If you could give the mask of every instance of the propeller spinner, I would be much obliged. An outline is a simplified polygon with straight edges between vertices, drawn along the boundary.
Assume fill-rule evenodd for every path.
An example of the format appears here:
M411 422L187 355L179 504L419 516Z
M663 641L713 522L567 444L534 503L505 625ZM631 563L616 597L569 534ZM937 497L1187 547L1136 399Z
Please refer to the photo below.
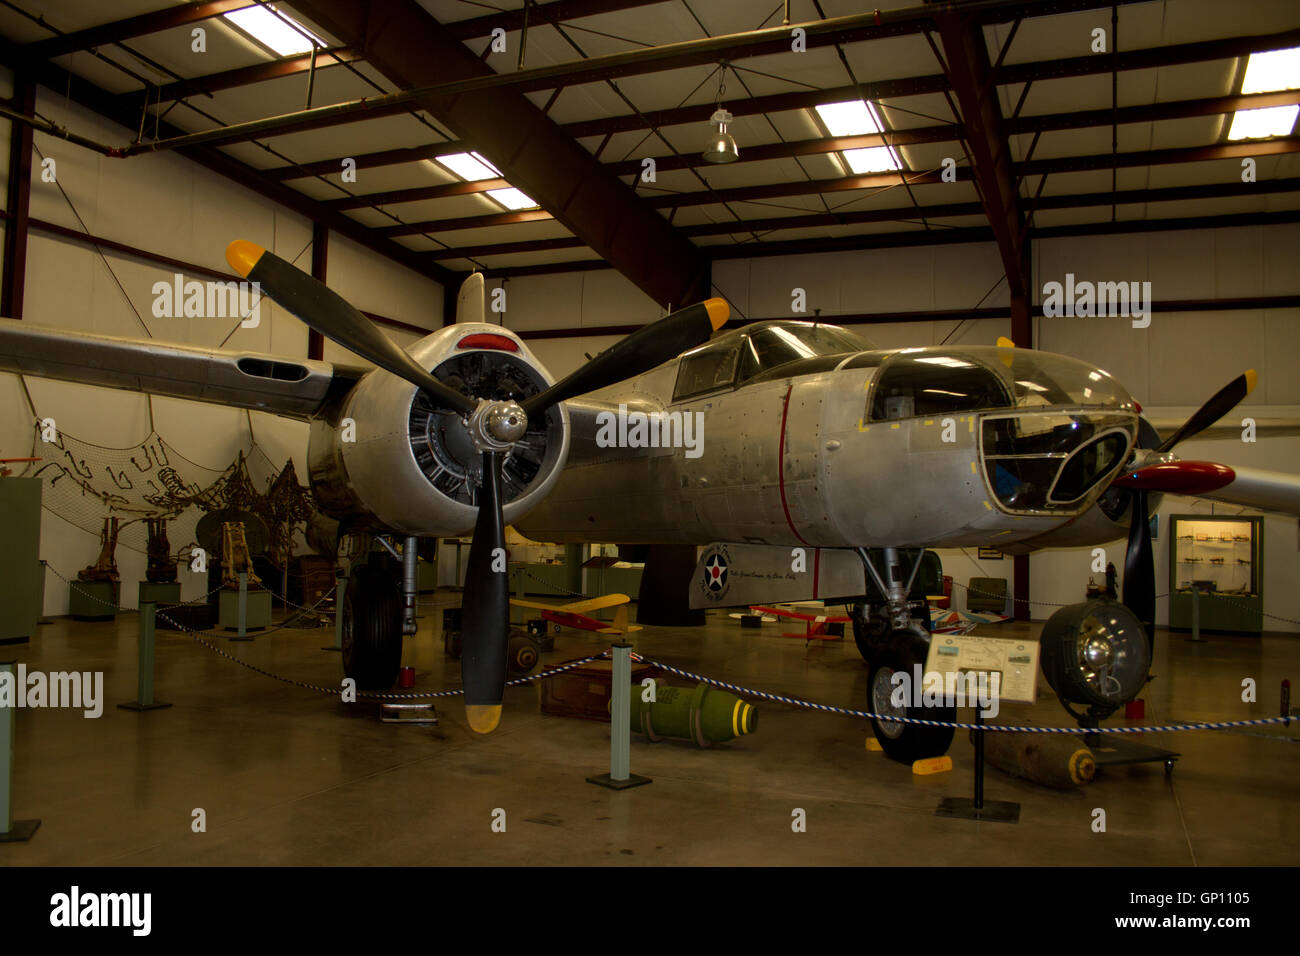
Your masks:
M489 733L499 724L506 673L509 601L501 491L503 462L511 447L526 433L529 419L568 399L635 376L705 341L728 320L729 308L723 299L715 298L687 307L633 332L565 378L523 402L486 400L464 395L434 378L344 299L290 263L251 242L237 239L227 247L227 261L241 276L259 283L269 297L327 338L416 386L441 406L459 412L483 464L483 480L470 552L462 608L462 671L467 721L474 732Z

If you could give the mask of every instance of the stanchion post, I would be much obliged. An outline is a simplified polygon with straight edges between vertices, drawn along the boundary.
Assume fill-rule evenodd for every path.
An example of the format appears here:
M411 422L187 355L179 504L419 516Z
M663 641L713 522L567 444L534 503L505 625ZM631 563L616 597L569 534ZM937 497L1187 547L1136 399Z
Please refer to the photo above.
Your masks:
M23 842L30 840L42 822L38 819L14 820L12 816L12 792L14 772L15 707L0 707L0 843ZM7 674L17 693L25 693L25 688L16 687L15 661L2 661L0 665L0 675Z
M335 598L334 645L321 648L324 650L341 652L342 648L343 622L343 617L346 589L347 571L338 567L335 571L336 582L335 589Z
M1199 585L1192 581L1192 632L1189 641L1194 642L1203 642L1200 632L1199 596L1201 592Z
M935 812L939 816L994 822L1010 823L1014 824L1019 822L1020 805L1016 802L996 800L984 801L985 734L982 707L978 700L975 706L973 741L975 766L972 799L948 797L943 798ZM980 674L979 679L985 681L989 679L986 672Z
M170 703L155 701L153 695L156 602L146 601L140 604L139 611L138 661L137 666L137 700L117 705L119 708L137 711L144 711L171 707Z
M630 716L631 672L630 659L631 643L620 642L612 645L611 726L610 751L610 773L586 778L588 782L616 790L627 789L652 782L650 778L630 773Z
M247 634L248 590L248 574L245 570L238 574L239 584L237 607L237 632L235 636L228 638L232 641L241 641L250 642L253 638Z

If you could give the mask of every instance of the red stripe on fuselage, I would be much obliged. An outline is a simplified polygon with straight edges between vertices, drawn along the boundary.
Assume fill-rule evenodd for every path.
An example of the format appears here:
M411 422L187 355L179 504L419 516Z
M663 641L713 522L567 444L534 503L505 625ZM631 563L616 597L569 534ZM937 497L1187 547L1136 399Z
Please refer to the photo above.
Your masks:
M790 512L785 491L784 472L784 464L786 425L788 412L788 405L792 389L792 385L787 388L783 401L783 407L779 441L779 456L778 469L780 497L785 517L789 527L798 540L805 544L809 544L794 526Z

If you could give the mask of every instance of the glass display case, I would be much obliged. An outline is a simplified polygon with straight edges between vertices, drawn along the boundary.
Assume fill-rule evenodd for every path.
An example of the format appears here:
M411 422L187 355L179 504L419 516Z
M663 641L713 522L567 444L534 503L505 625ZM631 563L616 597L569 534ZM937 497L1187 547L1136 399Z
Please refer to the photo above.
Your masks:
M1170 546L1170 605L1169 626L1175 630L1191 630L1193 618L1193 598L1198 602L1199 627L1203 630L1261 634L1263 615L1263 518L1258 516L1171 515L1169 540Z

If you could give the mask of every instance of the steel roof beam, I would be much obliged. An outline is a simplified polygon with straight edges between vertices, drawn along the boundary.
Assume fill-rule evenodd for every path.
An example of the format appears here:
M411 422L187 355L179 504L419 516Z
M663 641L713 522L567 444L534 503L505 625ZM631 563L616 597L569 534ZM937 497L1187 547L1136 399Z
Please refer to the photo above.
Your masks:
M663 3L668 0L557 0L547 3L534 3L527 8L526 21L524 8L500 12L446 24L447 32L461 41L487 36L498 28L510 32L521 29L526 22L530 29L538 25L560 23L603 14Z
M21 50L24 59L45 60L69 53L115 43L216 17L231 11L252 5L253 0L209 0L201 3L181 3L156 11L111 22L22 45Z
M655 301L676 306L703 299L709 294L709 261L589 153L559 129L539 108L517 92L496 87L491 81L498 76L413 0L375 0L361 7L349 0L297 0L296 8L361 55L400 89L409 90L437 83L468 87L455 95L427 95L415 100L461 137L474 142L512 184L521 189ZM411 233L387 228L380 232L387 237Z
M418 253L378 235L355 220L327 208L302 193L261 177L259 171L215 149L195 146L178 151L184 156L314 221L318 221L364 246L435 281L459 284L462 276L424 259ZM0 37L0 61L17 73L29 75L46 88L133 131L138 121L137 111L125 107L117 97L54 64L33 62L25 59L21 48ZM160 128L167 135L181 132L163 121Z
M263 63L227 70L192 78L185 78L157 87L117 94L122 101L130 103L135 109L145 105L162 103L198 95L209 95L216 92L306 72L311 69L312 54L301 54ZM317 70L358 59L347 48L323 49L317 55Z
M932 220L983 214L983 206L976 202L897 207L885 209L822 213L707 223L677 228L688 237L729 235L890 221ZM1233 198L1300 191L1300 177L1247 183L1235 182L1128 190L1117 193L1091 193L1041 197L1037 203L1037 210L1062 209L1141 204L1214 198ZM494 255L517 254L583 247L583 243L575 237L558 238L457 247L425 253L434 260L471 259ZM1029 204L1022 199L1022 207Z

